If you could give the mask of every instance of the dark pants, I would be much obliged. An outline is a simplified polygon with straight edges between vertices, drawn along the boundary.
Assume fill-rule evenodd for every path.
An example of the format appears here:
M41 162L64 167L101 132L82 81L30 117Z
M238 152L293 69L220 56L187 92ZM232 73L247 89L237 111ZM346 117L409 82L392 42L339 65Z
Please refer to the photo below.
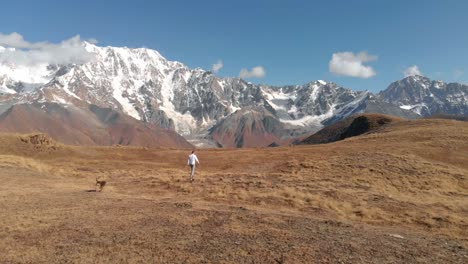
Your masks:
M195 164L191 165L193 164L190 165L191 169L191 172L190 177L193 178L195 173L195 166L196 168Z

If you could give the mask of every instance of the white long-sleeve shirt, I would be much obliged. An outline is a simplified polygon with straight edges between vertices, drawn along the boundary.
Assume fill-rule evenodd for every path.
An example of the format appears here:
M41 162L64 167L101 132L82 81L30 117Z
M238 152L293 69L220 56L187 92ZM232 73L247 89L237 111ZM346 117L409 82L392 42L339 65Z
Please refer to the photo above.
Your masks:
M193 153L189 155L188 161L188 165L195 165L195 163L198 163L199 165L199 161L197 157L194 153Z

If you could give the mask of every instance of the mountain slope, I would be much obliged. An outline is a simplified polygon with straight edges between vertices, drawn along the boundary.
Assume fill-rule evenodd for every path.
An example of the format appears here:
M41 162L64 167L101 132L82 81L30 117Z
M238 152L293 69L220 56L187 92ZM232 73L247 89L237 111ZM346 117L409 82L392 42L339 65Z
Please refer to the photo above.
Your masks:
M284 124L278 121L271 113L260 107L255 108L246 108L236 111L235 113L224 119L210 129L210 135L215 143L219 146L224 147L263 147L267 146L273 142L280 142L282 137L286 134L287 130Z
M85 42L83 47L94 56L92 60L82 64L60 65L40 65L28 66L0 64L0 113L17 104L45 103L50 102L84 108L91 104L103 108L109 108L149 124L173 130L188 138L205 140L220 136L219 131L222 122L241 127L241 120L235 114L237 110L253 109L275 120L269 124L275 126L275 139L288 140L299 135L309 134L354 114L372 112L395 115L406 118L415 118L441 112L452 114L463 115L467 113L468 98L466 86L431 81L426 78L415 76L406 78L393 84L386 90L377 95L364 91L354 91L340 86L334 83L320 80L301 85L274 86L253 84L238 78L222 78L202 69L191 69L178 61L170 61L154 50L142 48L134 49L123 47L101 47ZM254 125L250 134L265 135L265 142L270 140L271 133L264 133L264 127ZM227 145L240 145L232 142Z
M154 147L169 147L188 148L193 147L185 139L173 131L159 128L155 125L147 124L110 109L101 108L90 104L87 108L80 108L73 106L65 106L54 103L35 103L33 104L20 104L12 106L9 110L0 115L0 132L8 132L25 133L40 132L48 134L54 139L63 143L77 145L113 145L117 144L126 145L132 145Z
M329 143L364 134L375 131L388 124L402 121L405 120L398 117L380 114L360 114L358 115L354 115L324 128L299 143L300 144L320 144Z
M436 114L468 115L468 85L456 83L447 83L440 81L433 81L426 77L420 76L410 76L399 81L393 82L386 90L379 92L379 97L386 102L398 105L403 109L412 111L424 117Z
M117 110L143 121L156 124L165 128L172 128L182 135L203 134L220 120L244 107L263 107L270 112L282 123L295 125L315 131L322 126L321 122L337 113L343 113L343 108L347 109L346 116L356 111L351 107L370 93L356 92L322 80L302 85L276 87L264 85L255 85L238 78L221 78L208 71L200 69L190 69L182 63L167 60L156 51L148 49L136 49L112 47L99 47L89 43L84 43L86 49L95 56L93 60L80 65L40 65L31 70L33 76L26 79L23 68L2 66L6 74L0 73L0 83L4 94L15 95L11 103L52 102L77 105L83 102Z

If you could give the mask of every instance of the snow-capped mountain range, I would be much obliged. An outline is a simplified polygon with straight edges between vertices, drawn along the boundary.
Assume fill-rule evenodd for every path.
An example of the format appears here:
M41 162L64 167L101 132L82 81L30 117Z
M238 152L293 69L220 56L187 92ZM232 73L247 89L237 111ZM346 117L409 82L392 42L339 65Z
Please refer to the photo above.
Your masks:
M280 86L257 85L238 78L223 78L203 69L191 69L182 63L168 60L154 50L143 48L134 49L123 47L101 47L85 42L83 47L93 55L93 59L83 64L62 65L52 65L44 64L28 66L0 62L0 114L15 104L55 102L59 104L76 106L91 105L114 109L144 122L155 124L164 128L170 128L187 137L208 136L210 129L240 110L261 108L267 111L269 118L274 117L282 127L280 138L292 137L305 133L312 133L323 126L361 112L378 112L412 118L442 112L450 114L468 114L468 86L459 84L448 84L438 81L431 81L425 77L413 76L391 84L386 90L376 95L366 91L355 91L341 87L334 83L319 80L302 85ZM0 47L0 52L5 52L5 48Z
M428 116L436 114L468 115L468 85L464 85L459 83L446 83L442 81L431 81L429 78L421 76L411 76L402 80L394 82L385 90L380 92L379 95L384 101L399 105L400 108L410 110L422 116Z

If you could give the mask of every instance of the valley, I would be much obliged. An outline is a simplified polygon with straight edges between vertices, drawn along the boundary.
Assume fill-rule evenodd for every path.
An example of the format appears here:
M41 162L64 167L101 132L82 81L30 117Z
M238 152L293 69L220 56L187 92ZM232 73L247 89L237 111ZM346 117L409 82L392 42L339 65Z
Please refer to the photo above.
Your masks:
M187 157L190 149L119 146L106 147L92 146L71 146L56 142L45 136L2 134L0 138L0 209L0 235L1 263L55 263L95 261L99 263L399 263L466 263L468 258L468 122L440 119L395 120L367 133L328 144L271 148L221 149L201 149L197 151L200 162L194 184L188 181ZM94 192L95 177L108 181L103 192Z

